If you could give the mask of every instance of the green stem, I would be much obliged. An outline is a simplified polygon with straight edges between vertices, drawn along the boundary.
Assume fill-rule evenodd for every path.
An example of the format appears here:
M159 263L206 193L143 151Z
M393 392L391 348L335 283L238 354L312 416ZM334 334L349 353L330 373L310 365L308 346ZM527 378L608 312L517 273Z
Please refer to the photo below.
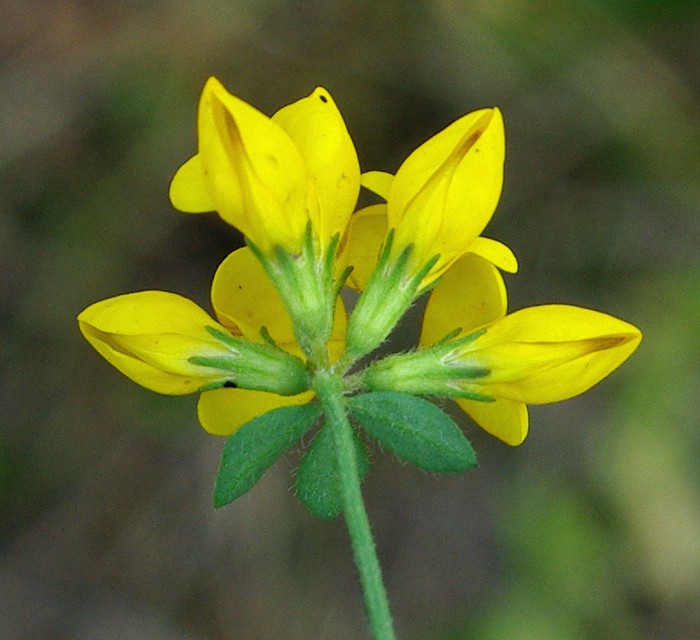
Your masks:
M354 439L352 430L343 401L343 379L337 374L326 371L318 371L314 381L314 388L324 410L327 425L333 432L338 472L341 485L343 508L363 592L365 604L374 640L396 640L386 592L382 579L381 571L367 515L361 493Z

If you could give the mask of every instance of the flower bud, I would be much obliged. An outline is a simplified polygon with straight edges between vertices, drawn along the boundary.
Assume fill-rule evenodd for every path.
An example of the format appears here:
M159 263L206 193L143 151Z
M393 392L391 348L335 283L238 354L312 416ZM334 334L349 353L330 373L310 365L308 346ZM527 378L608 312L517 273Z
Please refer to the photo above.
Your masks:
M150 390L169 395L181 395L224 386L237 386L289 395L298 393L309 388L305 366L299 359L269 344L256 344L232 335L192 301L175 294L159 291L144 291L111 298L91 305L78 316L79 327L84 336L101 355L127 377Z

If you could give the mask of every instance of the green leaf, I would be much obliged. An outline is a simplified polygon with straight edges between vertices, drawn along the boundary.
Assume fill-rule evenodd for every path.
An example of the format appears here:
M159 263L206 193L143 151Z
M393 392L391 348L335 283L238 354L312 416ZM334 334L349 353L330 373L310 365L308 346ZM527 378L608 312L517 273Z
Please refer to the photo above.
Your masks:
M319 431L302 459L297 475L296 490L299 500L318 518L329 520L338 516L343 511L340 479L337 472L335 448L332 430L324 425ZM357 460L358 472L361 479L366 475L369 467L369 462L364 444L355 433L355 447Z
M358 395L348 399L347 404L351 414L370 436L399 457L428 471L453 473L467 471L476 466L476 456L471 445L455 422L443 411L434 404L424 399L395 391L378 391Z
M231 502L245 493L257 482L267 469L313 425L321 413L321 407L317 404L278 408L255 418L242 426L228 439L223 452L214 492L214 507L221 507Z

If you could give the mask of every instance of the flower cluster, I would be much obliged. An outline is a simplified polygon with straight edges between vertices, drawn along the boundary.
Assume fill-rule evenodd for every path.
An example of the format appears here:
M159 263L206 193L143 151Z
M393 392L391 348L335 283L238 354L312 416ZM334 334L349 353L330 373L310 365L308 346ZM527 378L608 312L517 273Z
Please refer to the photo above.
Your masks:
M621 365L638 346L642 334L631 324L596 311L562 305L543 305L509 313L502 271L517 272L517 261L508 246L481 235L496 208L502 190L505 147L503 117L497 108L487 108L465 115L413 151L394 175L374 170L361 175L355 148L331 95L323 87L269 117L227 91L217 79L209 78L203 90L198 111L198 151L176 172L169 194L174 207L186 213L215 212L245 235L247 246L228 255L215 274L210 295L216 320L192 302L169 292L150 291L128 294L93 304L77 316L82 333L98 352L125 375L149 389L168 394L200 392L198 412L202 426L212 434L231 435L247 422L280 407L303 407L314 403L315 380L329 372L342 382L342 392L348 400L379 392L452 397L484 430L511 445L521 444L528 432L527 404L555 402L582 393ZM419 346L413 351L381 358L362 368L357 363L381 345L416 298L429 293ZM384 202L355 211L361 186L377 194ZM355 308L348 315L339 293L345 285L361 292ZM358 399L358 415L367 410Z

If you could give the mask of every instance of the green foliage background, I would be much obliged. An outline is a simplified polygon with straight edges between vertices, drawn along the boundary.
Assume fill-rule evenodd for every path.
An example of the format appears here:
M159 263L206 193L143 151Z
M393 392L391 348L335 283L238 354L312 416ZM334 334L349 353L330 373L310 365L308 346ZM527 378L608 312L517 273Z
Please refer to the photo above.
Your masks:
M366 624L343 523L315 520L293 497L291 476L300 452L287 454L246 497L215 513L210 504L222 442L197 428L194 399L154 396L119 376L79 336L74 317L92 301L131 290L157 288L179 292L207 305L208 286L217 264L241 239L215 216L187 217L172 210L166 197L170 176L195 147L196 101L206 76L216 74L230 90L270 113L322 84L332 92L346 118L364 168L394 170L407 152L465 111L497 104L506 116L508 151L505 194L488 234L510 244L521 261L521 273L507 279L513 308L557 301L599 308L635 323L646 333L641 349L623 369L580 399L532 410L532 433L518 450L493 441L459 417L479 456L480 468L463 476L442 477L419 471L373 449L365 490L400 637L443 640L685 639L700 636L700 412L697 396L700 379L700 107L700 13L696 2L423 0L297 2L280 0L57 2L4 0L0 5L0 403L0 637L20 640L145 639L246 640L366 637ZM415 313L394 340L394 348L405 348L418 332Z

